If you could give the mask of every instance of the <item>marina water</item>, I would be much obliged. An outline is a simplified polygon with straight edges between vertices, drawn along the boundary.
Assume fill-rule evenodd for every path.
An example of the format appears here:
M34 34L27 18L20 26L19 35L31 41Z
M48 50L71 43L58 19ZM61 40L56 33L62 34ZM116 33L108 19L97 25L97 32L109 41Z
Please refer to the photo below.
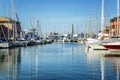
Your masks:
M27 47L21 47L10 49L1 49L0 52L0 80L119 80L120 78L120 57L105 57L99 54L103 53L98 51L89 53L90 52L85 52L85 45L77 43L56 43L58 42L50 44L43 45L39 45Z

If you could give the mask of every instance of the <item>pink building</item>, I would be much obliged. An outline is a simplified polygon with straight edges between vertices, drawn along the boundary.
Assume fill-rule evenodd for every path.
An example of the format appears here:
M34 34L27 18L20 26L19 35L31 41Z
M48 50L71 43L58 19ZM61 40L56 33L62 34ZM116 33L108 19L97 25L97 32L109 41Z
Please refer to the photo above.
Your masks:
M118 32L118 35L120 35L120 18L119 16L118 27L118 31L117 29L117 17L113 17L115 18L110 19L110 33L112 34L117 35L117 30ZM112 32L113 32L114 33L112 33Z

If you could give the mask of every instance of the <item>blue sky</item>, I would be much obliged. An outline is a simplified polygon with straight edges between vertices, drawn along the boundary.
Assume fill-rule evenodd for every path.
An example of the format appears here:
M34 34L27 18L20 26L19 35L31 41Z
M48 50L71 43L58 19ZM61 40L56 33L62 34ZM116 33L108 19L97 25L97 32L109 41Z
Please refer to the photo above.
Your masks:
M92 22L92 26L97 26L93 23L97 22L98 25L97 28L101 28L100 27L99 23L100 25L101 11L101 1L103 0L14 0L15 7L19 17L22 27L23 28L32 28L30 24L30 18L35 28L36 23L36 19L39 19L39 22L43 33L48 32L49 32L53 31L62 33L63 32L70 32L71 25L74 24L75 28L75 32L84 32L86 26L89 22L90 21ZM105 0L105 9L106 25L109 25L109 19L115 16L116 16L117 13L116 8L117 10L116 6L117 0ZM0 15L3 16L7 16L8 13L7 10L8 5L10 8L10 16L12 16L12 12L11 3L12 0L0 0ZM96 22L96 18L98 19Z

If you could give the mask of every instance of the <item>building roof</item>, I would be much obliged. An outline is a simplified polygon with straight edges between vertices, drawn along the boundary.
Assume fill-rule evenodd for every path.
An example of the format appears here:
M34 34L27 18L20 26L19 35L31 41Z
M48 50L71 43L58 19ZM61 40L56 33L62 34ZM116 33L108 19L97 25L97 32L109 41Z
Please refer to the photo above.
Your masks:
M0 22L6 22L15 21L11 19L3 16L0 17Z
M114 18L110 19L110 22L114 22L117 21L117 17L112 17ZM119 21L120 19L120 14L119 16Z

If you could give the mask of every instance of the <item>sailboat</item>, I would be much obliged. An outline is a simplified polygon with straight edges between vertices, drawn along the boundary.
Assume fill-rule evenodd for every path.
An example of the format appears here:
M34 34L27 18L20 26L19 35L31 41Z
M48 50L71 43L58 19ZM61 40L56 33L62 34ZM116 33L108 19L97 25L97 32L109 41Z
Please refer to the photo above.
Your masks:
M29 40L28 45L33 45L42 44L42 40L41 40L38 28L39 24L39 20L37 18L36 23L36 32L33 31L32 33L32 37L30 41ZM36 34L35 35L35 33L36 33Z
M88 47L88 51L89 49L92 49L92 50L107 50L107 48L105 48L104 46L102 46L102 37L104 36L104 0L102 0L102 14L101 14L101 33L100 33L101 35L99 35L99 37L98 37L99 39L93 39L93 38L89 38L87 39L86 45ZM100 38L99 37L100 37Z
M103 46L108 49L113 50L120 50L120 40L118 40L108 43L104 43ZM119 25L119 0L116 2L118 3L117 6L117 36L116 39L119 35L118 31L119 27L118 29Z
M36 23L36 32L37 36L35 40L37 42L35 43L41 44L42 42L41 38L38 27L39 27L39 20L37 18Z
M19 23L19 20L16 10L15 11L14 1L12 0L13 14L13 18L16 20L13 25L13 41L11 41L12 47L25 46L27 46L28 42L28 41L24 39L21 35L19 36L18 37L18 33L17 29L18 31L17 23Z

